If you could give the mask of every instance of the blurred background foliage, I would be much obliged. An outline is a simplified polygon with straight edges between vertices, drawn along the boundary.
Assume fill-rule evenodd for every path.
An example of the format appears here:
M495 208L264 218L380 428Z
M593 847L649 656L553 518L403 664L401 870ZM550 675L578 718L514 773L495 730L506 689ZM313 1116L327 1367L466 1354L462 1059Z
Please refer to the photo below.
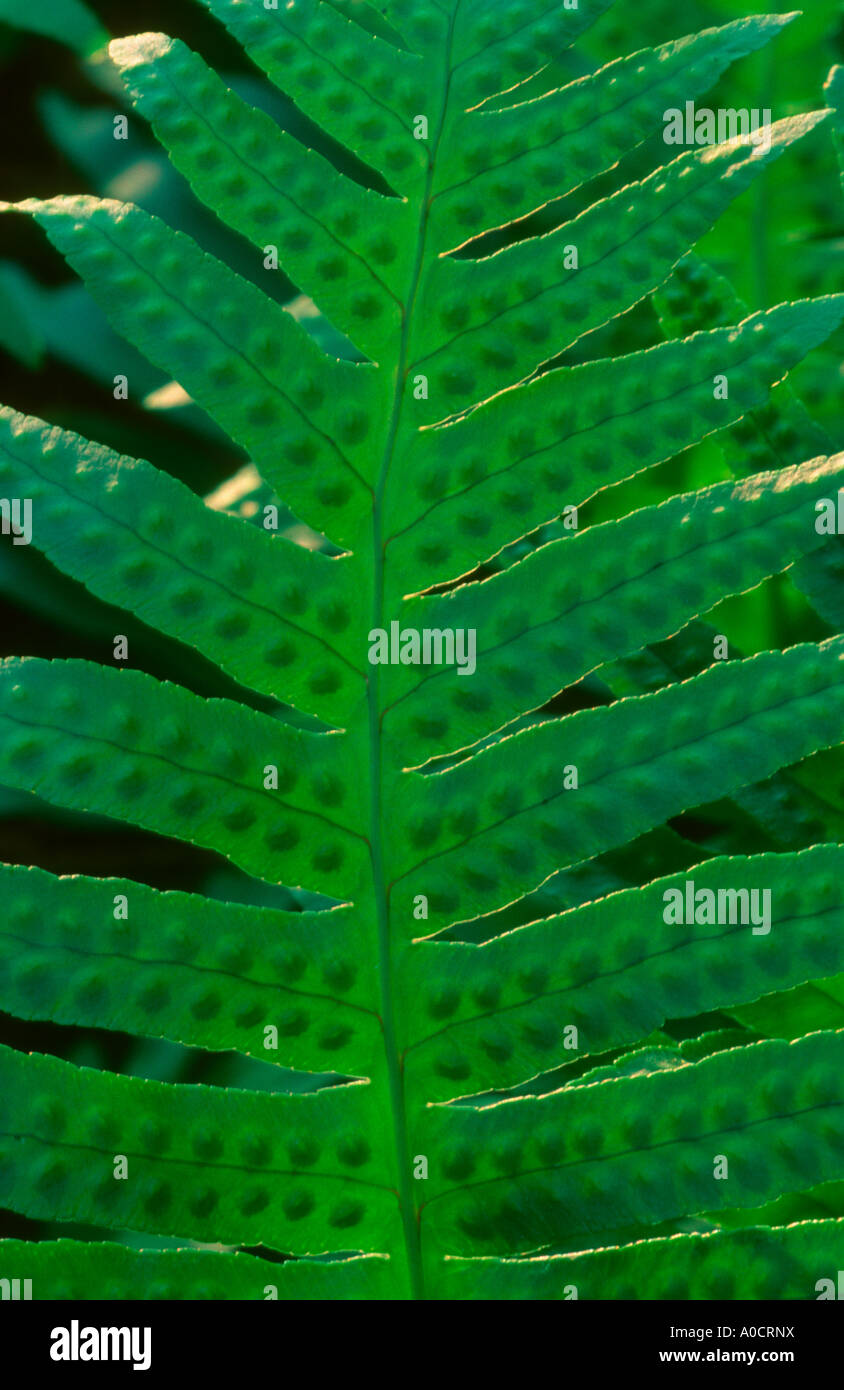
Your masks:
M366 182L369 173L274 90L196 0L49 0L36 6L0 0L0 105L3 133L3 200L84 192L136 203L167 220L288 307L330 352L355 354L281 271L268 274L258 253L203 208L126 102L103 48L109 37L156 30L180 37L207 59L239 93L350 175ZM219 506L252 521L270 495L245 458L179 388L111 330L104 315L27 218L1 218L0 223L0 364L3 402L158 465ZM774 164L695 250L727 288L704 271L704 293L693 274L683 327L671 322L671 294L638 306L601 334L600 352L620 355L719 321L735 322L733 293L749 310L839 290L844 207L832 133L825 125ZM0 787L0 860L67 873L126 876L162 888L193 890L225 899L297 907L319 903L310 894L255 883L216 856L102 818L53 810L37 798ZM32 550L0 537L0 654L110 661L115 633L129 635L130 664L206 695L236 695L262 707L200 658L91 596ZM589 679L549 704L544 718L607 700L647 677L650 687L693 673L711 660L710 632L727 634L732 656L823 637L828 630L786 576L723 604L699 627L613 670L611 682ZM325 1081L254 1062L96 1030L23 1023L0 1013L0 1040L17 1048L55 1053L79 1063L160 1079L303 1090ZM736 64L698 105L771 109L774 120L824 105L823 85L833 64L844 62L844 15L840 0L807 0L806 12L761 52ZM576 877L578 897L653 875L728 849L748 852L762 848L733 805L683 817L674 832L654 832L631 851L549 885L500 917L499 930L560 907ZM531 82L536 95L631 51L737 18L753 7L731 0L640 0L616 5L573 54L558 56ZM778 392L793 417L793 390L804 403L795 462L840 447L841 335L813 353ZM743 470L727 460L720 437L600 495L581 511L581 527ZM833 753L811 760L798 771L804 784L822 788L821 838L844 838L841 762ZM583 204L577 192L489 238L490 247L551 228L577 214ZM607 190L644 175L669 157L658 133L605 178ZM0 1212L0 1235L94 1234L81 1228L53 1227ZM715 1016L676 1028L674 1040L721 1028L726 1046L737 1033L736 1020ZM787 1219L821 1213L842 1202L840 1193L791 1199ZM553 521L485 567L487 573L561 531ZM324 543L285 510L287 534L306 545ZM129 379L129 400L114 400L114 376L121 373ZM114 139L114 117L128 117L128 139ZM555 1073L538 1090L561 1084ZM664 1032L653 1045L674 1045ZM799 844L807 824L797 816Z

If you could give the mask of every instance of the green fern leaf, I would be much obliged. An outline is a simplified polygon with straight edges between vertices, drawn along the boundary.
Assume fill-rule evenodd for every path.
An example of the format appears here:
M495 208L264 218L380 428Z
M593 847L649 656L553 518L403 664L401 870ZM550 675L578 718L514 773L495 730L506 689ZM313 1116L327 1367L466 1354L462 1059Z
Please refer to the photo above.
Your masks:
M577 1030L578 1044L596 1055L644 1037L667 1020L711 1013L726 1003L770 994L797 969L810 979L839 969L843 949L830 930L844 907L839 884L842 854L838 846L820 846L800 854L712 860L640 888L627 890L497 937L481 946L460 943L421 942L405 1055L406 1072L418 1088L438 1100L449 1099L470 1081L472 1091L507 1087L547 1069L549 1062L566 1056L566 1028ZM665 895L692 880L695 892L724 885L746 889L761 881L769 885L778 905L780 933L752 933L747 925L691 926L678 941L676 927L664 921ZM767 1007L762 1003L730 1011L752 1023L755 1009Z
M449 1260L447 1267L447 1288L453 1298L476 1297L491 1299L570 1299L575 1289L580 1297L607 1299L640 1299L646 1289L649 1297L665 1299L756 1298L802 1300L816 1287L817 1270L824 1267L824 1259L844 1232L842 1221L809 1221L782 1228L751 1228L737 1232L673 1236L669 1238L640 1241L634 1245L588 1253L521 1260Z
M328 720L345 718L359 701L364 681L363 662L356 668L337 647L338 632L364 618L357 603L337 596L336 564L324 554L289 544L280 556L269 535L211 511L183 485L143 461L122 457L100 446L4 409L0 413L0 476L11 495L27 494L39 511L39 547L60 568L107 602L134 611L144 621L200 652L242 684L268 696L281 697Z
M62 1239L37 1243L9 1240L3 1244L4 1262L12 1277L31 1278L34 1287L49 1287L56 1299L78 1300L88 1298L91 1286L96 1286L104 1299L213 1300L240 1300L278 1298L294 1300L377 1300L390 1298L389 1262L373 1255L328 1262L301 1259L268 1266L267 1262L244 1253L226 1254L189 1248L138 1251L116 1244Z
M351 907L338 907L334 912L290 913L205 900L189 894L159 891L124 879L57 878L40 870L4 866L0 872L8 918L0 943L5 1000L16 1016L103 1028L118 1028L199 1047L233 1049L273 1063L278 1054L265 1050L264 1020L272 1018L283 1036L286 1062L306 1069L313 1064L366 1077L377 1062L380 1042L375 984L358 964L366 952L366 935ZM114 916L121 897L131 906L130 917ZM342 938L344 954L337 951L337 937Z
M110 45L129 95L199 199L242 240L255 271L247 280L184 232L134 205L83 195L2 204L34 218L121 337L165 375L250 459L250 499L277 498L302 525L278 536L271 502L246 525L148 463L5 407L0 412L0 487L31 504L31 543L96 602L162 636L183 661L174 680L124 666L116 645L94 660L7 657L0 665L0 782L80 820L97 815L221 855L228 867L213 891L163 891L134 876L58 875L36 866L1 865L0 1007L21 1020L114 1031L238 1062L236 1087L148 1079L0 1046L0 1204L36 1221L83 1223L104 1238L0 1242L3 1276L32 1278L37 1298L333 1299L814 1297L817 1272L836 1257L842 1223L833 1203L806 1212L807 1194L840 1178L842 1021L841 863L833 763L844 715L840 623L724 663L706 618L719 603L788 573L812 599L830 552L816 510L840 492L844 459L792 402L779 440L759 442L772 388L842 324L844 296L810 298L749 312L688 250L767 167L803 138L829 139L825 110L778 120L767 145L735 139L647 164L667 106L706 91L734 62L772 40L793 16L756 16L617 58L550 91L542 84L612 0L582 0L577 9L471 0L259 4L204 0L252 63L314 123L313 149L243 98L179 38L144 33ZM654 293L668 341L616 356L618 322ZM648 493L629 481L713 436L727 445L721 472L651 471ZM287 313L270 278L280 270L306 298ZM192 689L192 670L214 673L213 698ZM23 324L18 352L36 360ZM748 821L761 843L739 844Z
M425 1127L428 1143L433 1136L443 1157L441 1178L429 1193L421 1217L435 1248L460 1254L505 1253L520 1244L525 1250L549 1244L582 1247L583 1240L620 1227L639 1227L706 1208L716 1188L712 1172L717 1155L730 1159L731 1204L741 1207L759 1206L770 1195L799 1184L810 1170L820 1181L837 1176L844 1117L837 1076L844 1044L842 1034L819 1032L793 1043L767 1042L723 1052L695 1064L559 1091L550 1096L519 1098L486 1106L434 1107Z

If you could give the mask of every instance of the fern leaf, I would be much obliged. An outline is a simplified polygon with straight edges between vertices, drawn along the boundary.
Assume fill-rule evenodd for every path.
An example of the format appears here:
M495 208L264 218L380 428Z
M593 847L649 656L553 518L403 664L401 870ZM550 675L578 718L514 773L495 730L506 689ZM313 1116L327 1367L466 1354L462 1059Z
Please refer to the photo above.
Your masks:
M729 1012L752 1027L756 1011L772 1007L764 1000L743 1009L734 1005L840 969L844 948L833 929L844 908L841 880L842 850L838 845L822 845L798 854L740 858L720 857L639 888L610 894L601 900L499 936L481 946L455 942L419 942L410 958L415 986L406 1025L405 1068L412 1086L440 1101L461 1092L504 1088L542 1071L559 1056L602 1053L648 1035L670 1019L707 1014L732 1003ZM770 891L773 919L767 926L740 925L737 908L733 925L671 925L666 920L666 903L675 889L685 896L690 881L693 893L722 887L749 890L763 882ZM566 1046L567 1028L576 1047Z
M366 861L355 794L341 757L342 737L310 735L229 701L209 701L134 670L118 671L81 661L53 662L30 659L0 663L0 724L6 733L0 757L0 775L8 785L32 790L62 806L125 818L129 798L133 823L219 849L248 872L271 881L291 881L304 861L313 887L343 897L353 892ZM277 790L267 789L267 767L277 768Z
M721 1191L714 1177L717 1155L729 1161L729 1206L756 1207L781 1190L838 1176L837 1152L844 1137L844 1112L839 1083L844 1033L816 1033L790 1044L773 1041L722 1052L695 1064L482 1107L433 1107L420 1127L419 1144L442 1153L443 1176L431 1189L421 1219L433 1245L458 1253L500 1253L582 1241L614 1227L646 1225L712 1206Z
M603 172L654 130L665 108L678 105L711 86L729 64L767 42L795 16L755 16L623 57L557 91L503 108L456 114L454 140L449 143L440 164L440 187L434 207L434 221L477 229L479 224L490 227L536 210L530 203L539 188L552 186L558 198ZM557 183L561 172L566 182Z
M138 208L108 200L76 197L18 204L43 225L53 243L84 278L95 299L102 304L118 331L131 339L185 388L201 407L250 453L264 477L306 521L342 540L361 522L372 494L360 452L374 402L366 385L379 394L373 375L346 362L329 362L288 314L184 236ZM299 370L292 376L286 363L296 360Z
M817 1291L819 1271L844 1232L844 1221L807 1221L781 1228L752 1227L739 1231L674 1236L578 1255L535 1257L529 1260L455 1259L445 1265L446 1286L452 1298L473 1297L491 1299L547 1300L572 1298L574 1289L578 1298L695 1300L718 1299L775 1300L806 1300Z
M810 983L800 985L747 1005L732 1006L728 1012L741 1023L763 1036L794 1039L818 1026L831 1029L841 1027L844 1022L844 973L828 977L812 978Z
M472 567L512 539L513 517L525 532L547 521L565 505L582 505L601 488L624 480L719 430L766 399L771 383L839 325L843 311L839 297L785 306L748 317L734 328L713 330L617 359L604 359L550 372L517 391L507 391L444 430L421 430L408 446L409 486L385 514L389 537L386 557L388 594L393 600L444 577ZM713 378L723 372L730 382L730 397L714 400ZM769 459L759 463L760 470L773 466Z
M533 727L506 739L449 770L419 778L416 810L409 814L397 804L391 811L403 826L408 849L390 865L394 896L399 882L405 902L424 892L443 921L469 918L503 905L526 880L535 886L553 870L603 852L674 816L694 798L697 805L735 790L839 740L844 700L838 667L844 653L844 642L838 637L817 646L807 645L714 667L686 683ZM565 768L577 769L577 786L566 786Z
M108 1300L145 1299L206 1301L267 1299L304 1300L379 1300L391 1297L389 1260L376 1256L356 1256L330 1261L302 1259L268 1267L267 1262L244 1253L233 1254L187 1248L168 1250L135 1250L116 1244L64 1239L34 1243L14 1240L3 1241L4 1268L9 1268L11 1278L26 1277L49 1300L85 1300L94 1284ZM27 1270L24 1276L16 1275L19 1268Z
M237 479L188 488L147 463L5 407L0 413L3 530L13 529L14 500L32 504L30 541L62 575L84 585L98 624L82 660L7 657L0 665L0 782L87 833L96 815L213 852L218 868L190 894L100 872L60 877L42 867L1 865L0 1009L50 1030L70 1060L0 1045L0 1205L35 1221L87 1223L114 1240L0 1241L3 1274L37 1276L37 1297L364 1299L602 1297L808 1296L840 1241L842 806L834 753L844 714L834 539L815 524L817 503L840 495L842 456L779 385L842 324L844 296L832 295L750 311L688 251L767 167L812 132L831 138L834 113L789 114L767 136L659 156L665 105L701 93L795 17L755 16L643 49L638 38L600 65L574 45L611 2L296 0L280 6L204 0L255 68L241 96L179 38L149 32L110 47L132 99L205 209L186 232L133 205L84 195L1 205L30 215L85 283L55 294L6 267L3 292L34 311L3 332L24 362L58 348L102 384L121 372L137 407L162 380L179 385L204 422L185 441L222 436ZM200 1051L212 1078L235 1066L245 1089L141 1079L143 1053L121 1053L123 1073L79 1065L70 1030L81 1027ZM792 623L755 638L745 659L713 660L713 612L726 597L744 615L770 577L802 586ZM666 920L666 895L688 902L689 889L772 894L760 927L734 911ZM471 667L372 648L407 626L412 635L473 633ZM244 489L293 515L286 539L218 510ZM148 649L121 670L103 632L123 614L142 623ZM68 316L87 293L98 306L96 351L61 343ZM649 296L653 293L669 340L648 348ZM125 1232L146 1233L153 1249L128 1249ZM555 520L584 508L571 536ZM297 105L286 130L267 115ZM285 311L281 284L301 292Z
M720 436L719 444L732 471L739 476L755 468L780 467L796 462L807 438L815 438L822 449L828 445L823 432L787 385L779 385L776 398L759 410L752 410ZM691 254L680 263L656 301L663 325L674 332L700 326L702 322L728 321L744 307L728 282L714 273ZM791 579L834 631L844 626L844 603L842 599L842 579L844 575L844 547L839 537L829 538L823 548L796 565Z
M337 723L360 701L365 675L337 647L338 633L362 615L337 598L336 563L320 553L289 544L212 512L183 485L141 460L132 459L7 409L0 409L0 481L11 495L29 497L38 513L38 545L60 569L83 582L92 592L201 652L242 684Z
M288 1096L161 1083L99 1073L45 1056L25 1057L3 1046L0 1057L4 1113L0 1144L0 1198L30 1216L49 1216L173 1235L190 1228L199 1238L230 1243L284 1245L304 1254L348 1246L351 1230L363 1224L367 1239L389 1246L396 1201L370 1141L377 1124L371 1088L364 1084L329 1088L312 1095ZM271 1200L276 1179L286 1179L286 1210ZM115 1158L124 1156L131 1179L115 1181ZM39 1104L32 1106L32 1088L38 1088Z
M427 163L424 147L408 139L408 118L424 108L426 95L419 54L369 32L327 4L293 5L276 14L238 4L236 0L202 0L247 50L253 61L315 121L383 173L388 180L399 179L410 188L424 179ZM414 24L414 41L424 32L423 5L416 16L423 24ZM355 15L361 7L352 6Z
M826 112L784 119L772 127L770 148L742 146L735 142L686 153L640 183L629 185L544 237L531 238L476 262L446 257L434 262L419 294L421 332L413 342L411 372L428 375L431 406L423 423L432 423L529 375L544 361L572 346L582 337L627 310L662 283L690 244L704 234L728 205L773 160L826 119ZM567 247L577 251L577 269L566 270ZM473 295L467 294L471 274Z
M534 74L538 66L537 55L559 52L571 46L610 8L614 0L582 0L576 9L563 10L542 0L538 5L528 0L514 0L503 10L494 10L477 0L469 0L465 5L455 6L450 27L452 72L458 101L468 107L523 83ZM414 39L427 7L420 0L390 0L386 13L396 21L411 21ZM434 27L428 17L428 29Z
M88 56L108 42L108 35L96 16L82 0L52 0L49 13L44 12L41 7L22 7L13 0L0 0L0 22L62 42L81 56Z
M118 1028L198 1047L229 1049L286 1066L368 1076L376 1065L380 1041L377 989L358 964L366 950L366 933L354 909L339 906L334 912L294 913L208 901L188 893L164 892L124 879L58 878L41 870L2 866L0 874L6 916L0 939L0 963L5 1001L17 1016L99 1028Z
M402 306L396 292L408 275L408 208L396 199L384 199L347 179L340 185L329 162L313 152L305 152L267 116L244 103L188 48L159 34L113 43L109 53L127 80L133 98L199 196L229 224L263 250L272 225L281 265L304 292L318 297L323 310L342 332L353 335L365 353L378 357L400 329Z
M813 526L815 500L844 484L844 457L805 464L802 469L759 475L738 486L726 482L694 494L680 494L669 501L547 545L480 585L465 585L443 596L413 600L405 606L406 620L415 629L463 630L474 625L480 634L473 681L455 685L442 667L420 675L411 667L395 667L396 679L385 684L387 705L384 728L414 762L449 743L463 746L490 732L489 710L496 720L543 703L615 655L669 635L728 594L742 592L824 542Z

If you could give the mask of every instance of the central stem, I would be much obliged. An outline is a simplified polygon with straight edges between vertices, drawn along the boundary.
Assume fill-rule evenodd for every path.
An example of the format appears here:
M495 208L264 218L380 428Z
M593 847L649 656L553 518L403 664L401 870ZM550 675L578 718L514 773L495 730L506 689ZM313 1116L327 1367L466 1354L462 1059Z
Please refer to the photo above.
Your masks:
M412 1181L403 1074L396 1030L389 905L384 871L381 810L382 788L381 711L379 696L379 666L372 666L368 680L367 697L368 702L371 825L369 838L377 919L381 1015L388 1076L405 1250L412 1298L421 1300L425 1298L419 1222ZM423 268L436 155L448 107L453 26L460 0L456 0L446 39L442 104L432 145L421 202L416 250L403 317L389 428L374 495L372 540L373 552L373 585L372 628L384 627L384 566L383 507L387 481L399 431L406 386L411 320Z
M368 694L370 749L372 828L370 838L371 859L376 902L381 1015L388 1079L404 1239L411 1293L414 1299L424 1299L424 1289L419 1230L411 1176L411 1158L409 1150L403 1079L395 1023L389 913L384 871L381 837L381 769L380 718L377 675L370 678Z

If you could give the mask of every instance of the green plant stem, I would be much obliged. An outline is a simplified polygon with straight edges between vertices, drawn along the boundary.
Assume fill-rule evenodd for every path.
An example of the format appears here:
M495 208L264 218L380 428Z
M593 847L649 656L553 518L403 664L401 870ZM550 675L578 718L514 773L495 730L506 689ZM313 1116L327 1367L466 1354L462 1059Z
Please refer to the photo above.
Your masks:
M370 847L377 911L381 1014L388 1073L403 1229L412 1298L425 1299L418 1210L412 1188L410 1147L407 1126L403 1075L396 1034L389 908L384 876L381 812L382 773L379 686L378 667L373 667L368 679L369 742L371 826ZM452 40L458 4L450 18L446 44L442 104L431 149L424 192L421 201L416 250L403 317L390 423L373 500L373 591L372 628L382 627L384 618L384 546L382 519L384 494L398 434L405 395L411 319L422 272L428 227L428 209L433 186L435 162L448 107Z

